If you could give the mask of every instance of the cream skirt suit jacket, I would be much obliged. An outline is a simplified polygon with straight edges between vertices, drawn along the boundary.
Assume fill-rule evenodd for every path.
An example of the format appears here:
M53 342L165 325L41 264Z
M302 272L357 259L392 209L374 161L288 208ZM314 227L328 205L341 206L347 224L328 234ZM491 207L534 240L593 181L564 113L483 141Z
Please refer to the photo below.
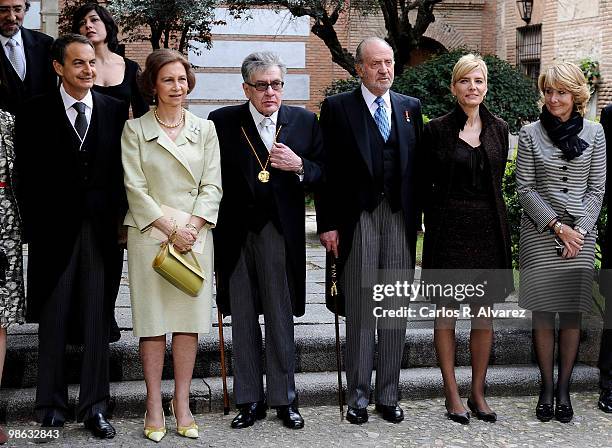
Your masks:
M185 125L173 143L154 118L153 110L139 118L127 121L122 136L122 157L125 185L129 208L124 224L128 227L128 265L134 335L140 337L157 336L172 332L205 333L210 330L213 287L213 239L210 230L216 224L219 205L222 195L219 146L214 124L185 111ZM162 204L205 219L207 223L200 233L205 242L203 254L195 254L205 275L204 285L198 297L190 297L169 283L152 269L152 262L160 247L160 242L150 237L149 233L152 223L163 215L161 208Z

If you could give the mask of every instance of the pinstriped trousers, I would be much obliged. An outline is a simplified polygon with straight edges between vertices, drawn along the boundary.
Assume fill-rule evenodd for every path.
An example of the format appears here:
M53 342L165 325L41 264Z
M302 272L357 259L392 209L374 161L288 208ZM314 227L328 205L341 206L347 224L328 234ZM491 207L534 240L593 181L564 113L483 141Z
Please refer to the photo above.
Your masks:
M372 213L363 211L354 233L352 247L340 281L345 292L346 308L346 346L347 404L354 408L366 408L369 403L375 348L375 336L378 335L378 356L376 372L375 399L377 404L394 405L398 402L398 384L405 341L407 318L376 318L373 311L375 306L382 306L386 309L394 309L407 304L396 298L392 299L386 298L384 302L373 302L372 285L376 283L396 283L398 272L407 274L410 267L410 252L406 234L405 222L401 211L394 214L385 198Z
M76 239L70 259L53 292L43 305L40 313L39 336L38 371L36 402L37 417L42 420L46 414L53 413L60 421L65 419L68 406L68 399L65 372L65 352L68 328L76 323L70 321L70 317L75 315L73 307L78 308L84 342L80 380L79 401L76 415L79 421L85 420L97 413L105 413L110 394L109 385L109 350L110 316L109 307L104 305L105 293L105 265L99 245L95 240L91 223L83 221L80 233Z
M249 232L235 268L229 279L229 291L232 321L234 392L235 401L237 405L264 400L263 371L261 359L262 337L258 316L258 309L263 310L265 329L266 389L267 401L270 406L284 406L292 403L296 396L294 376L295 366L295 350L292 305L287 276L286 257L284 237L278 232L273 223L268 222L259 234Z

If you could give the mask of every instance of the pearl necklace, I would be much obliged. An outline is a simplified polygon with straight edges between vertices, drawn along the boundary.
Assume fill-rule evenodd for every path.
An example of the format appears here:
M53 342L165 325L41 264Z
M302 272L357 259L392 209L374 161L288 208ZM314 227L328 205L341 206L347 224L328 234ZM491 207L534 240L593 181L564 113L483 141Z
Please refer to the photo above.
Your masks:
M158 122L158 123L167 128L176 128L180 126L184 121L185 113L184 109L182 109L182 113L181 117L177 123L171 124L162 121L157 112L156 108L153 112L155 117Z

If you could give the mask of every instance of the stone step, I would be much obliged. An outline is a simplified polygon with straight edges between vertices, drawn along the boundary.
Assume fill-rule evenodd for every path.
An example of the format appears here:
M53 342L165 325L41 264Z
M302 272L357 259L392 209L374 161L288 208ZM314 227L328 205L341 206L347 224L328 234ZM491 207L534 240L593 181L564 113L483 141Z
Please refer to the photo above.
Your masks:
M296 372L306 373L336 370L335 332L333 323L296 323L295 329L296 351ZM37 338L35 325L25 325L20 334L10 334L2 385L6 388L25 388L35 386L37 374ZM532 351L530 318L520 319L499 319L494 322L494 343L491 359L491 365L531 364L535 361ZM430 319L409 321L402 364L402 368L429 367L437 366L433 340L433 323ZM142 380L143 376L138 350L138 339L129 332L123 332L121 341L111 344L110 363L111 381L117 382ZM220 359L218 329L215 323L211 333L201 335L195 369L195 377L220 377ZM578 360L587 364L596 365L601 330L596 325L585 325ZM469 321L459 320L457 324L457 366L466 366L470 365L469 350ZM69 346L66 356L66 374L69 383L78 383L81 359L79 346ZM228 375L232 372L231 356L232 352L231 327L224 324L224 332ZM169 337L163 379L172 378ZM344 353L345 329L343 320L340 327L342 349Z
M539 371L534 365L504 365L490 367L487 376L487 396L503 396L536 395L539 389ZM333 405L338 403L337 388L337 373L333 372L312 372L296 374L296 385L298 390L300 406ZM438 368L424 367L401 370L400 377L400 392L402 400L442 397L443 391L441 374ZM111 410L114 417L143 417L145 402L145 386L143 381L124 381L111 383ZM35 388L22 388L20 389L4 389L0 395L0 420L17 421L34 419ZM223 407L221 378L205 378L211 389L211 395L203 380L194 377L191 390L191 406L194 413L208 412L209 404L214 412L220 412ZM596 368L577 363L572 380L572 391L597 391L598 372ZM456 372L457 380L462 396L468 396L471 378L471 369L467 367L457 367ZM72 384L69 388L69 411L74 418L74 410L78 395L78 386ZM163 400L167 404L172 396L173 384L171 380L163 380L162 385ZM228 385L231 400L232 378L228 376ZM495 399L488 401L495 409ZM430 412L443 412L443 409L437 409ZM346 389L346 379L343 377L343 384ZM166 415L170 415L167 408Z

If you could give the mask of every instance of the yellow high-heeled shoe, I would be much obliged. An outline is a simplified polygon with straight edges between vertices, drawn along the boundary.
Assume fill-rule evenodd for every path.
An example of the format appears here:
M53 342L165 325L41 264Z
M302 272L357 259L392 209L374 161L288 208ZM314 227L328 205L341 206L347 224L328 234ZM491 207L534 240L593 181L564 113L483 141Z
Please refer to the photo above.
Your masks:
M199 438L199 429L194 418L190 425L186 426L179 426L178 421L175 414L173 402L173 398L170 403L170 408L175 420L178 434L184 437L191 438Z
M145 437L156 442L160 442L166 434L165 417L163 410L162 409L162 413L164 421L164 427L158 427L146 426L146 418L147 414L145 410L144 423L144 433Z

